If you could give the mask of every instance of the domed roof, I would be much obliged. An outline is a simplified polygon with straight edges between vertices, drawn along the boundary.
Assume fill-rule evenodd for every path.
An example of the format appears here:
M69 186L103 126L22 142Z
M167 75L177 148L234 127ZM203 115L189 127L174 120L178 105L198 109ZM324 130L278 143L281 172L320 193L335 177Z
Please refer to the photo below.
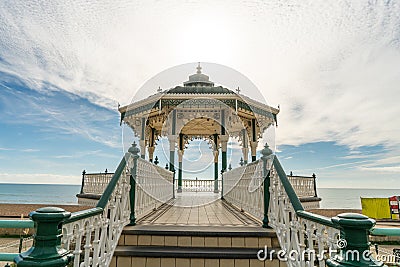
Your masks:
M197 73L189 76L189 80L183 83L185 87L192 86L214 86L214 84L213 82L209 80L209 76L206 75L201 72L201 68L200 63L199 61L197 68Z
M164 93L171 94L235 94L232 90L225 88L221 86L215 86L213 82L209 80L209 76L202 73L200 63L199 63L197 67L197 72L194 74L189 76L189 80L184 82L182 86L177 86L168 90Z

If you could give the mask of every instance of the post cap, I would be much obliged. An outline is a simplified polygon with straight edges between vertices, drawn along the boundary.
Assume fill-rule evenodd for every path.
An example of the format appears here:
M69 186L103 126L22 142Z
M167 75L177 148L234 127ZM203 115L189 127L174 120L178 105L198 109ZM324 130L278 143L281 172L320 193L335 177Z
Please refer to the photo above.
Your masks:
M273 152L269 147L267 143L266 143L264 147L261 151L261 154L264 156L262 157L267 157L271 155Z
M132 146L128 149L128 152L134 155L139 155L137 154L141 151L140 150L137 146L136 142L133 142Z
M57 207L42 207L44 208L40 208L35 211L34 211L29 214L30 218L34 221L61 221L70 217L71 216L71 212L65 211L64 209Z
M362 214L354 213L342 213L332 218L332 222L342 227L353 227L365 229L369 229L373 227L374 226L376 222L372 219Z

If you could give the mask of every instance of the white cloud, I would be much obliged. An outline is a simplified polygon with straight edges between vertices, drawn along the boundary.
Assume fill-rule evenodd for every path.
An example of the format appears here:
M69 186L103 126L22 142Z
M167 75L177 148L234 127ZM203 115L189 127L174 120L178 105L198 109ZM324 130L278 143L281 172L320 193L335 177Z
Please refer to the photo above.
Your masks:
M81 176L71 175L63 175L47 173L0 173L0 179L1 183L13 183L36 184L79 184L81 180Z
M73 99L68 103L69 98L77 98L77 96L62 92L58 96L51 95L47 96L45 91L37 94L25 94L19 91L14 90L5 85L0 82L0 89L5 91L0 92L0 102L4 110L0 115L2 122L13 124L23 124L35 126L41 126L41 131L55 131L59 134L68 135L68 134L79 135L96 142L112 147L117 148L121 147L120 138L120 131L118 127L118 114L96 106L88 104L81 104ZM26 149L22 152L35 152L40 151L37 149ZM110 122L115 122L115 128L108 129Z
M400 110L398 103L400 76L400 2L334 1L321 1L309 2L288 1L284 4L280 1L219 1L192 1L183 3L179 1L105 2L89 2L85 1L33 3L18 1L0 3L0 39L0 71L16 76L37 90L44 90L44 83L75 93L103 106L114 109L116 101L127 104L136 90L149 78L168 67L188 62L207 61L228 65L247 75L259 88L270 104L282 106L278 118L277 145L287 144L296 145L319 141L333 141L354 149L363 146L383 145L393 151L400 151L400 139L398 121ZM33 107L35 111L30 117L17 119L28 121L43 115L40 122L44 123L51 117L50 125L71 133L79 133L93 140L116 146L115 140L110 140L100 133L105 129L84 126L82 115L73 113L72 118L55 109ZM252 94L246 88L242 88L243 94ZM98 122L95 115L87 119Z
M0 28L0 70L17 76L38 90L48 83L83 96L96 103L114 108L115 100L126 104L135 90L148 78L167 67L190 61L207 60L232 66L249 76L259 87L264 95L271 104L281 104L280 125L277 144L299 144L308 142L332 140L352 147L377 144L398 145L400 141L397 124L393 122L400 110L395 98L400 80L399 25L399 2L378 3L360 2L349 4L345 1L301 3L295 2L283 5L278 1L230 2L160 2L146 1L135 3L120 1L110 3L76 1L72 3L28 3L24 1L0 4L1 24L6 26ZM207 36L213 39L208 42L199 41L198 36ZM243 94L250 94L243 88Z

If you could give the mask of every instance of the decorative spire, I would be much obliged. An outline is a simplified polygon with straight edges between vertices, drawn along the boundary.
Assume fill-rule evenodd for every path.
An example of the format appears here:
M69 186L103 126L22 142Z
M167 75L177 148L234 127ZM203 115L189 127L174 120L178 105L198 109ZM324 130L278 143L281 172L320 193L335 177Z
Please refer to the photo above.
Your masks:
M201 70L203 68L200 66L200 62L198 62L198 65L196 69L197 69L197 74L201 74Z

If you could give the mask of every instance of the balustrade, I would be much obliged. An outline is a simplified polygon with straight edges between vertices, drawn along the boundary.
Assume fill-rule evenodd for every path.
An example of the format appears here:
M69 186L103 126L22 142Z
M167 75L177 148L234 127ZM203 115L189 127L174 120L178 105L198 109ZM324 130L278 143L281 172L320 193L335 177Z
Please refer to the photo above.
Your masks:
M76 267L87 266L109 266L123 228L128 224L134 224L137 216L139 217L172 198L172 191L173 173L141 159L138 155L139 151L135 143L121 161L116 171L109 180L107 186L103 186L108 176L102 174L90 175L86 174L85 184L82 188L84 193L90 192L94 194L100 192L99 188L104 187L96 207L71 214L59 208L43 208L31 213L30 218L35 221L36 231L34 247L18 256L15 260L19 266L30 266L41 263L45 266L72 266ZM92 186L92 182L100 182L99 186ZM47 240L41 243L37 240Z
M107 186L111 180L113 176L113 173L84 173L82 179L83 177L83 188L81 189L81 193L84 194L102 194Z
M227 172L223 173L223 191L224 193L223 198L230 203L244 211L261 220L264 218L264 199L263 180L264 182L263 173L263 162L259 160L249 164L233 169Z
M197 179L182 179L182 191L185 192L214 192L215 180ZM218 185L218 189L221 190L221 180L217 180Z

